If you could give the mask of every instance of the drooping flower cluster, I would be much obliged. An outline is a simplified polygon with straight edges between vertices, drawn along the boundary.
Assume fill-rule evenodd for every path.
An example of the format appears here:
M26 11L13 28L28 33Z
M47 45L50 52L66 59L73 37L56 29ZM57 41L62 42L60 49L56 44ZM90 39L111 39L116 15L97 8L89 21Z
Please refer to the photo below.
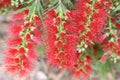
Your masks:
M75 75L81 75L87 78L89 78L89 74L91 71L92 58L90 56L91 53L90 53L86 50L90 48L90 47L95 51L91 54L95 56L99 55L97 53L97 51L102 49L96 45L102 44L105 39L107 36L108 35L104 33L104 29L106 29L106 22L109 9L108 11L106 8L106 7L110 7L110 1L108 0L100 0L96 1L88 0L75 0L77 1L76 8L75 10L71 10L66 13L67 18L63 19L53 10L48 12L44 22L44 24L47 36L46 43L46 50L48 61L52 64L56 66L60 66L64 68L66 68L71 71L74 72ZM101 57L97 57L98 60Z
M46 51L48 60L50 63L51 64L55 66L60 66L64 68L66 68L70 70L73 70L74 68L74 64L75 66L77 56L73 53L75 53L78 51L76 50L77 40L78 40L76 36L68 34L66 32L64 29L63 22L64 22L66 21L62 21L61 17L57 16L56 12L54 11L56 10L50 10L52 11L48 11L47 16L45 19L44 23L45 25L44 24L46 31L47 36L46 43Z
M26 10L20 13L16 14L14 14L13 18L14 20L10 22L9 27L9 36L12 37L8 39L8 46L5 57L5 62L6 70L11 73L17 74L21 77L29 75L29 74L32 70L34 66L35 61L37 57L35 46L36 45L40 44L41 39L42 35L42 30L44 34L45 33L43 36L45 42L46 50L46 56L48 60L48 62L52 65L67 69L68 70L75 76L79 77L82 79L87 79L90 77L90 73L92 70L91 64L92 66L93 62L97 60L105 62L107 57L105 56L112 57L120 55L120 31L115 29L120 28L120 24L113 19L113 17L111 20L109 15L111 8L111 0L74 0L76 1L74 10L70 10L64 9L62 9L66 7L62 4L62 0L58 0L58 2L57 9L47 10L42 20L36 15L33 16L33 13L34 13L38 14L42 16L42 14L39 14L39 7L37 7L35 3L29 8L34 8L29 12L35 11L31 14L28 15L29 11L30 10ZM10 0L3 0L1 1L0 2L0 8L6 1L6 5L10 4ZM20 8L24 6L21 6L14 7L15 10ZM33 9L37 9L37 11L35 10ZM29 3L32 4L32 2ZM32 7L34 6L35 8Z
M11 0L0 0L0 8L4 6L4 7L8 7L11 3Z
M75 74L75 75L79 73L79 76L81 73L84 77L88 78L89 76L90 71L91 73L91 67L92 61L91 63L92 58L89 56L93 56L97 58L98 60L100 57L101 56L97 57L97 55L99 55L98 51L101 51L101 47L99 46L98 48L98 45L102 43L105 39L108 36L104 33L104 29L105 29L108 12L110 10L107 10L106 9L107 6L107 9L109 9L110 5L110 1L108 0L99 0L95 1L91 0L78 0L77 4L76 5L76 10L71 11L66 15L68 15L68 19L67 19L69 23L68 22L69 30L71 29L69 28L74 28L70 30L74 32L76 27L76 32L71 33L74 34L76 33L79 39L77 46L77 51L79 52L79 56L78 61L79 62L77 66L78 66L76 71ZM88 49L92 50L94 52L90 52ZM80 31L77 31L78 30Z
M10 38L9 38L7 43L8 47L5 55L5 65L7 72L14 74L18 74L18 76L22 77L26 76L24 77L28 76L34 67L35 61L37 59L36 48L35 50L35 45L40 43L41 38L41 34L40 29L39 31L41 25L41 21L39 17L36 14L33 18L31 22L27 19L27 16L29 11L27 10L23 11L25 12L18 13L13 15L13 19L15 19L11 21L9 25L9 32L8 30L9 34Z

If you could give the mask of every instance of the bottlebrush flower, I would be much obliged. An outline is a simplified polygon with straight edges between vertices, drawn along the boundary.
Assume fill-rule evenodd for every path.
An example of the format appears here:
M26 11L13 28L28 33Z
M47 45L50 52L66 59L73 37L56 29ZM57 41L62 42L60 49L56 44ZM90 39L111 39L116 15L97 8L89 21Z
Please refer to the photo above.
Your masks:
M10 39L8 41L8 45L11 46L15 46L20 45L21 41L22 43L22 38L20 37L16 38Z
M120 28L120 24L116 23L115 26L116 28Z
M49 14L51 13L51 11L46 14L48 14L45 19L44 24L44 25L46 32L46 37L47 35L46 42L46 56L50 64L54 65L55 66L61 66L62 68L66 68L70 70L73 70L75 62L76 62L76 56L74 55L76 51L77 38L72 35L67 34L65 30L65 32L63 32L64 30L64 26L60 26L60 24L64 25L61 22L60 20L60 22L56 24L56 21L58 17L61 18L58 16L56 17L55 15L53 18L53 14ZM63 28L63 31L60 31L60 28ZM65 57L60 58L60 56L64 55L63 56ZM69 40L72 39L72 41ZM54 13L56 13L55 11ZM71 44L72 43L74 44Z
M12 23L11 21L12 24L9 25L9 34L12 36L19 36L21 31L22 31L22 26L13 24L13 21Z
M24 16L23 12L19 12L21 13L14 14L13 17L15 20L20 20L25 18L25 14Z
M41 33L37 28L40 26L36 26L35 22L34 21L32 22L27 21L27 24L26 21L23 19L26 18L26 14L20 13L14 15L15 20L11 23L10 24L10 29L9 27L10 34L8 35L12 36L10 35L15 35L11 37L13 38L8 39L8 51L6 52L5 59L5 64L6 70L8 73L15 74L19 75L20 78L29 76L30 72L32 71L34 67L35 61L37 59L37 55L35 47L36 47L35 44L36 42L38 46L39 41L40 42L41 37ZM22 24L17 24L19 20L20 22L21 20L24 21Z
M80 77L87 79L91 76L90 75L92 69L91 64L92 66L92 58L96 57L96 55L100 55L96 52L101 49L101 45L104 51L106 51L110 50L118 55L120 55L120 51L119 46L120 48L120 42L118 37L118 41L112 34L112 38L115 38L114 43L111 38L111 33L110 28L106 35L105 30L111 27L105 25L110 25L105 23L107 22L109 10L110 4L111 6L110 0L95 0L97 1L89 0L76 0L75 9L76 10L70 10L63 14L60 12L53 9L46 12L44 17L42 21L38 15L34 15L31 19L33 20L31 22L27 16L28 16L29 10L26 10L17 14L13 15L14 20L10 22L10 26L9 30L10 36L12 36L8 41L8 47L5 58L5 62L6 70L11 73L17 74L21 77L28 76L31 72L34 67L35 60L37 59L37 54L35 48L35 46L40 44L40 43L43 37L44 38L46 49L46 56L48 60L49 63L54 66L60 66L61 68L65 68L75 75L79 77ZM99 59L104 61L107 59L105 58L103 53L103 56ZM46 35L42 36L42 26L44 26L43 29L45 34ZM119 27L119 23L114 26ZM109 38L108 33L110 33L110 41ZM91 59L90 54L93 54ZM90 51L90 53L89 53L89 49L94 51ZM62 17L59 15L63 15ZM98 44L98 46L95 45Z
M34 15L33 19L35 23L35 25L41 27L42 26L42 22L40 18L38 17L40 16Z
M4 6L4 7L8 7L11 3L11 0L1 0L0 3L0 8Z

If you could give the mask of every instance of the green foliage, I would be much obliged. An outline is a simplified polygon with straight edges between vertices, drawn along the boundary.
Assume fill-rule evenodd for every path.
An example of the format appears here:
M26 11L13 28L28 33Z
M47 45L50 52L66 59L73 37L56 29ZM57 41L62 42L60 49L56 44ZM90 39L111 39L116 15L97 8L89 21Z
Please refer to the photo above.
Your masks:
M114 10L113 12L119 11L120 9L120 5L118 5Z
M99 61L95 62L94 66L93 64L93 69L101 76L101 80L106 80L106 77L108 72L112 73L112 67L111 60L108 58L106 62L101 62Z

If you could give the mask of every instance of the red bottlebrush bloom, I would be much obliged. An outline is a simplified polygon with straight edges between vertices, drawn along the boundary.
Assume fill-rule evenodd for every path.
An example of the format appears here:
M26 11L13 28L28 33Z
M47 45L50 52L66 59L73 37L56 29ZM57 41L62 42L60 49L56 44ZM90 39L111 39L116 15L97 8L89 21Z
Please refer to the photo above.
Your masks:
M111 18L111 22L115 23L116 22L114 18L112 16Z
M107 17L107 12L105 10L101 9L99 9L98 12L93 14L92 17L93 20L101 21L101 19L103 23L106 19Z
M24 19L25 15L21 12L21 13L14 14L13 17L15 20L19 20Z
M60 40L56 42L56 46L59 48L63 46L63 44L62 40Z
M118 24L115 24L116 28L120 28L120 24L116 23Z
M41 20L38 15L34 15L33 20L36 22Z
M27 22L24 22L24 27L27 28L31 26L33 24L29 21L25 21Z
M109 0L101 0L96 2L95 1L94 7L97 9L102 9L100 8L105 9L107 8L108 10L111 5L111 1Z
M34 48L34 44L32 42L28 42L30 43L27 43L27 48L29 49L33 49Z
M21 13L16 14L14 15L14 19L15 19L10 26L10 33L11 31L10 37L11 35L11 34L16 36L12 36L12 38L8 40L8 50L5 57L5 65L7 72L19 75L20 79L22 77L27 77L30 73L32 70L34 66L34 63L37 58L37 56L35 48L34 40L32 40L32 37L40 38L41 37L41 33L36 28L38 28L33 26L36 26L37 25L33 24L34 22L25 21L24 19L26 14L28 13L25 14L21 12ZM28 29L31 27L35 28L34 29L35 30L31 29ZM22 20L22 24L21 22ZM26 22L28 23L25 23Z
M64 23L64 28L66 32L67 33L78 34L79 29L77 27L70 25L66 23Z
M67 35L65 36L66 42L67 43L70 45L77 45L78 43L78 37L74 35Z
M8 40L8 45L11 46L15 46L19 45L22 41L22 38L18 37L19 38L16 38Z
M61 18L59 17L57 17L55 21L55 23L56 25L60 24Z
M13 36L19 36L21 31L22 31L22 26L14 25L15 24L10 24L9 31L10 35Z
M57 14L56 14L55 10L49 10L46 14L51 18L55 18Z
M94 34L90 31L88 31L87 34L86 34L89 39L94 41L95 39L95 38Z
M42 22L39 16L35 15L34 16L33 18L35 25L40 27L42 24Z
M92 70L91 66L89 65L85 65L86 72L90 73Z
M85 31L85 25L80 25L78 26L79 32L79 33Z
M76 47L76 45L64 44L63 47L64 51L67 53L75 54L77 52Z
M64 12L56 13L60 11L55 11L54 9L50 10L45 13L45 16L42 21L39 16L35 15L33 17L32 15L28 16L29 10L26 10L13 16L14 19L12 24L10 26L10 33L12 36L12 38L8 40L8 47L9 49L6 54L5 59L5 65L8 72L14 72L12 73L17 74L21 77L28 76L34 67L35 60L37 59L37 53L36 55L35 45L40 43L42 35L42 32L40 32L42 26L44 26L45 33L44 42L45 40L46 52L46 56L50 64L56 66L60 66L64 68L65 68L71 72L75 72L75 76L76 75L81 77L82 76L86 79L88 79L91 71L92 70L91 66L92 62L92 58L91 58L89 53L87 53L90 47L92 47L93 53L102 48L106 51L107 49L117 53L119 55L120 55L120 51L119 49L120 45L120 41L119 39L117 40L118 44L109 41L106 34L105 33L106 27L106 22L109 10L105 8L108 7L112 4L107 0L101 0L95 1L95 3L90 0L76 0L75 10L71 10L65 14ZM29 20L30 16L32 16L32 18L31 23ZM99 45L95 46L91 44L99 44L100 46L101 47L97 46ZM9 0L5 0L4 2L8 3ZM119 24L116 24L117 29L119 26ZM3 5L4 4L0 4L0 6ZM62 17L59 15L62 14ZM90 4L93 3L95 4ZM104 56L103 59L104 61Z
M35 36L32 37L32 41L33 41L37 44L39 45L41 40L37 37Z
M31 36L28 32L26 35L26 40L31 40Z
M78 77L81 79L88 80L90 76L90 74L89 74L86 72L85 72L81 69L77 71L73 74L73 76Z
M22 54L25 53L25 48L24 47L20 47L18 51L18 52Z
M2 4L4 3L0 2L0 8L4 5Z
M103 26L100 25L98 21L94 21L90 23L90 28L92 32L97 33L101 33L102 29L103 31ZM96 26L96 24L97 24L97 25ZM99 24L99 25L98 26L98 24Z
M101 8L102 8L103 4L102 3L102 6L100 2L95 2L94 6L96 9Z
M22 12L26 15L28 15L29 11L30 10L25 10Z
M99 42L102 43L103 41L107 36L108 35L104 34L99 37Z
M57 67L58 66L60 65L60 60L59 59L55 59L52 61L52 65Z
M63 52L59 52L59 56L58 54L59 59L64 59L65 55L65 53Z
M88 63L92 63L92 58L91 57L87 55L86 58L86 62Z
M120 38L117 39L118 46L120 49Z
M11 55L15 56L16 55L18 50L13 48L10 48L10 50L9 48L7 52L10 53L7 55Z
M28 53L28 55L31 60L35 61L36 60L38 56L36 51L35 50L35 49L30 50L29 48Z
M41 33L40 30L39 30L35 28L33 31L34 35L37 37L41 37Z
M11 2L11 0L3 0L4 3L6 4L6 3L10 4Z
M28 52L29 59L30 58L36 60L37 56L37 53L36 52L34 43L30 42L27 44Z
M52 34L57 33L58 29L57 26L49 26L51 27L46 27L47 31L46 29L47 32Z

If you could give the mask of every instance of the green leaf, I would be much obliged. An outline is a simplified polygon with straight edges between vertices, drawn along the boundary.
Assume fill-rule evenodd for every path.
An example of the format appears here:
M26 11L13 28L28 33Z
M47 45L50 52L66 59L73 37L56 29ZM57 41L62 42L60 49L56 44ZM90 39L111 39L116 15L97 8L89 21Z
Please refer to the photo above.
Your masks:
M118 5L114 10L113 12L115 12L119 10L120 10L120 5Z
M39 52L41 57L44 57L45 56L45 52L46 48L44 43L42 42L41 41L41 45L37 47L37 51Z
M116 64L115 62L114 66L120 73L120 66L117 62Z
M97 60L98 59L101 58L104 53L104 51L102 49L97 51L97 55L95 56Z
M51 2L51 6L55 6L58 2L58 0L48 0Z

